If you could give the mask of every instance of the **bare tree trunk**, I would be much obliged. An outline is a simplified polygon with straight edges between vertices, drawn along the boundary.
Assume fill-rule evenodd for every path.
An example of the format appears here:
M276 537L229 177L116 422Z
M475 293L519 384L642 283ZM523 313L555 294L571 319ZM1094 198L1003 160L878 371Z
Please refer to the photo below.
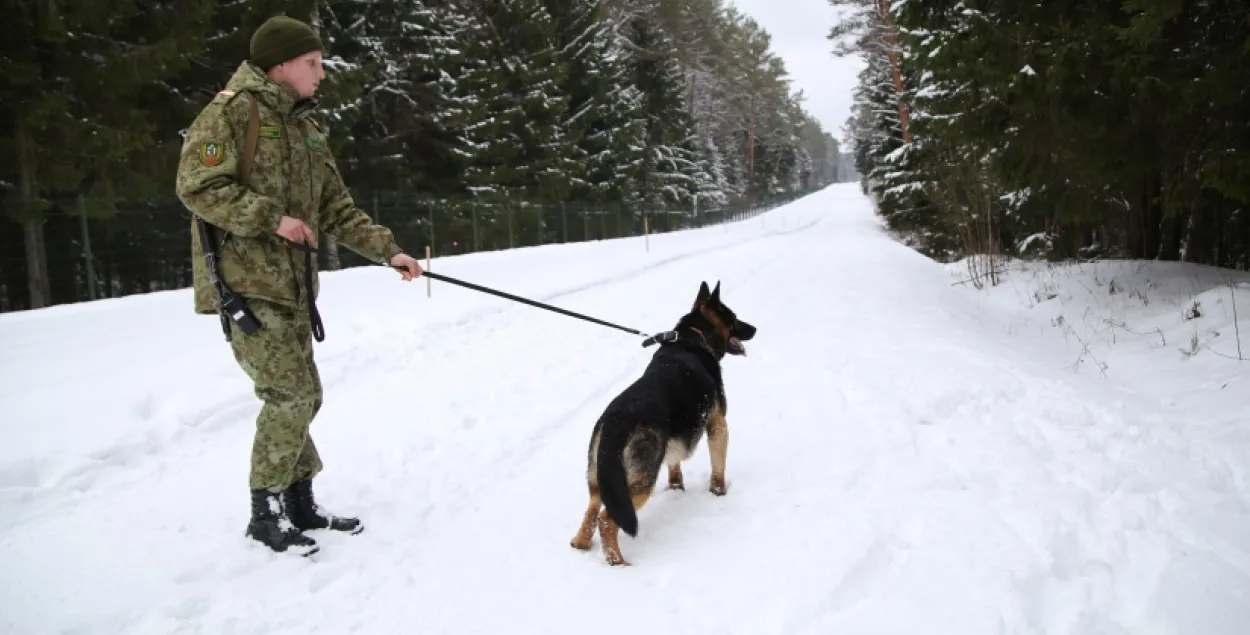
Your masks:
M1161 199L1163 175L1157 171L1153 171L1148 176L1144 200L1143 218L1144 222L1143 231L1143 258L1157 258L1162 247L1164 216L1163 203Z
M1189 210L1183 210L1174 213L1170 217L1166 217L1163 224L1163 230L1162 241L1159 252L1159 259L1167 261L1180 261L1184 230L1189 220Z
M755 114L753 112L750 118L748 136L747 163L749 177L754 177L755 123Z
M980 203L985 217L985 226L984 249L988 260L990 285L995 287L1000 283L999 252L994 225L994 204L990 186L985 179L983 173L979 172L974 176L977 180L977 199Z
M15 126L15 133L19 167L19 187L18 198L19 212L23 224L29 299L29 308L35 309L48 306L51 302L50 289L44 233L44 218L42 210L36 212L34 204L35 162L22 118L19 116Z
M687 102L687 109L692 112L694 111L694 106L696 93L695 92L696 78L695 74L692 72L686 75L688 81Z
M912 138L909 127L909 107L903 98L904 88L901 70L901 60L899 54L899 44L896 29L890 16L891 0L876 0L876 6L877 16L885 35L886 53L890 64L892 77L896 93L896 98L902 135L905 143L912 143Z
M46 264L47 260L44 245L44 219L40 216L33 216L23 221L25 242L28 285L29 291L29 308L35 309L48 306L50 302L50 286Z
M754 159L756 114L755 105L756 96L753 94L751 98L749 127L748 128L748 141L746 157L747 179L748 177L747 186L748 200L754 200L753 191L753 179L755 171Z

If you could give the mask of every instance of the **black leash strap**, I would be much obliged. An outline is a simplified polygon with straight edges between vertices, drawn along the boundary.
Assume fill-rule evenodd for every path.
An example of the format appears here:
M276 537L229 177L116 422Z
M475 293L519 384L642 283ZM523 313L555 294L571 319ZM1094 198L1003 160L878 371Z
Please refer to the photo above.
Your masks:
M558 313L636 335L646 337L647 333L626 327L498 290L424 270L421 275L433 279ZM306 256L305 284L310 315L313 321L314 335L319 343L325 337L319 314L312 296L312 257L319 252L318 248L302 243L286 241L294 249L305 252ZM643 343L644 347L660 341L675 341L677 333L673 332L666 332L651 337ZM388 265L393 269L405 272L405 268Z
M618 325L595 318L542 303L497 290L467 282L443 275L425 271L421 275L426 277L471 289L551 311L636 335L647 337L646 333ZM404 268L392 267L400 270Z
M305 253L304 292L306 298L314 339L319 343L325 340L324 328L313 294L313 256L318 253L318 248L302 243L298 243L283 239L291 248Z

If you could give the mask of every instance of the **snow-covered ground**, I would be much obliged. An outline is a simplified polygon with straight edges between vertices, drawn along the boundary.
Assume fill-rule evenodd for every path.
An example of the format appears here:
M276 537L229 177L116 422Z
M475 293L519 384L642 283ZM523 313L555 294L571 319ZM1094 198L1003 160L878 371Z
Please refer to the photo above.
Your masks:
M548 633L1235 634L1250 628L1250 369L1238 356L1226 274L1155 263L1052 268L1016 264L1003 285L981 292L959 284L961 269L934 263L888 239L856 184L842 184L749 221L687 232L632 239L471 255L435 261L437 271L647 331L665 330L690 305L701 281L721 281L724 301L760 329L746 356L725 361L730 431L727 497L709 495L706 445L685 468L687 492L659 490L640 514L640 535L620 543L633 568L609 568L596 545L588 554L568 547L585 505L584 463L590 428L603 405L642 370L650 354L634 336L446 284L404 283L384 268L326 273L320 302L328 339L316 349L328 399L312 430L327 467L316 488L325 506L362 517L368 529L360 536L314 534L323 548L312 560L272 554L246 541L247 464L257 403L221 336L216 318L194 316L185 290L0 316L0 631L7 633ZM1245 357L1250 358L1250 286L1243 275L1237 297ZM1184 315L1196 298L1201 317Z

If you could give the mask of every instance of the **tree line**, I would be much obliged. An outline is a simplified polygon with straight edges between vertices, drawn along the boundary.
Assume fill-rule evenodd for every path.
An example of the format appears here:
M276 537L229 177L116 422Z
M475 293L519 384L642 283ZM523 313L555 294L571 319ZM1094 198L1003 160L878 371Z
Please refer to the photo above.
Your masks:
M808 190L838 179L839 145L805 109L764 29L723 0L232 0L52 0L16 4L0 28L0 120L0 156L0 195L3 201L0 246L21 250L25 289L19 289L11 261L0 265L11 305L34 308L52 303L45 225L57 214L78 214L115 232L129 226L141 234L156 214L176 214L167 203L157 211L134 213L135 205L170 200L182 131L246 58L251 34L266 18L280 13L307 20L325 42L327 75L317 96L343 176L361 203L378 195L481 204L475 213L512 204L612 204L637 215L644 209L694 209L750 203Z
M1120 258L1174 260L1238 269L1250 268L1250 84L1250 6L1239 0L1118 0L1110 2L1049 1L1018 3L977 0L829 0L849 17L828 33L841 54L863 54L867 63L858 80L855 109L845 133L866 190L872 193L890 227L923 253L946 260L990 253L1053 258Z

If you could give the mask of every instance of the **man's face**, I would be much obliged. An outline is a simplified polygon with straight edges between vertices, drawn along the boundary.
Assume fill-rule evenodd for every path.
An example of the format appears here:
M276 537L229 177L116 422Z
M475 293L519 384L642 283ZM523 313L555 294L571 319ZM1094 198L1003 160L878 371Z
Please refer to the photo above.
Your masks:
M309 98L314 95L321 80L326 76L322 63L322 53L318 51L312 51L272 68L269 75L276 81L289 87L296 91L300 97Z

